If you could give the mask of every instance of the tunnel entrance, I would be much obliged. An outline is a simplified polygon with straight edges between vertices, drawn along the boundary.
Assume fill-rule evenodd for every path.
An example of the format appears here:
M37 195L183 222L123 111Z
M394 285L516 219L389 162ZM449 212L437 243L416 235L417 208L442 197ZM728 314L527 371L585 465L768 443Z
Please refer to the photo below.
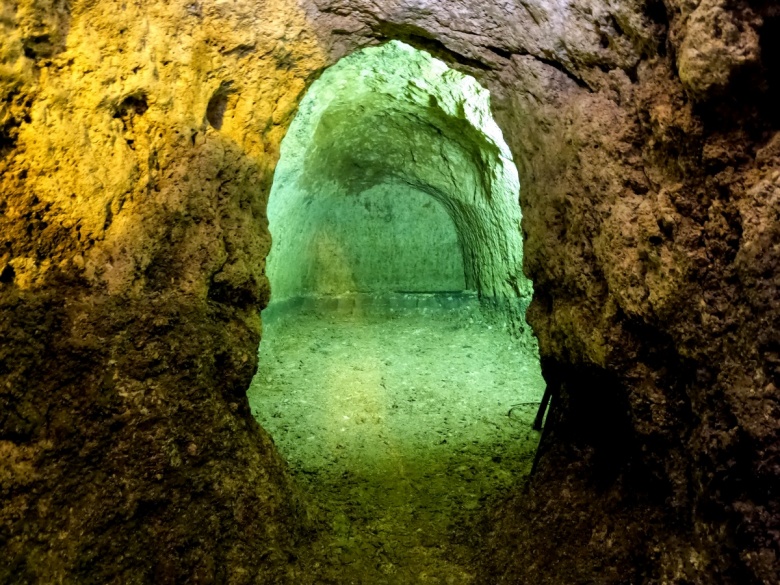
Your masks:
M307 93L285 139L267 209L274 244L266 266L273 297L265 312L259 371L248 393L254 417L272 434L298 480L318 504L325 531L301 555L301 574L320 583L470 583L475 524L491 501L527 475L539 440L531 425L544 388L535 341L523 318L533 288L522 272L518 173L490 111L489 94L472 78L452 70L432 56L396 41L355 53L328 69Z

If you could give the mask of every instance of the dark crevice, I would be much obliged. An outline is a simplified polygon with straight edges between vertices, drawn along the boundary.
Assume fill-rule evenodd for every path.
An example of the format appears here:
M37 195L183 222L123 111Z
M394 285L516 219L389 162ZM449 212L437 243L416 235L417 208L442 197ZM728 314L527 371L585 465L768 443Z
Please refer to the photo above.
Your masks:
M103 228L104 231L108 230L113 220L113 211L111 206L111 202L106 203L106 217Z
M235 55L239 58L243 58L250 54L256 50L256 44L241 44L236 46L231 49L224 52L223 55L227 56L231 56Z
M632 469L637 463L638 446L631 424L630 409L624 387L614 376L599 369L583 365L577 366L566 365L548 358L542 358L544 376L556 391L547 424L550 428L548 449L557 444L572 445L591 461L589 482L600 489L605 489L616 481L619 475L626 473L646 479L646 469Z
M493 46L486 46L485 48L496 54L504 59L511 60L513 53L510 51L499 47Z
M145 94L141 93L137 93L128 96L121 101L115 108L113 118L122 119L126 126L130 118L137 115L143 115L148 109L148 102Z
M638 71L639 63L625 70L625 72L631 82L635 84L639 81L638 75Z
M41 57L51 57L56 51L49 34L41 34L28 37L23 40L23 48L24 54L27 58L34 59Z
M13 134L8 127L4 128L0 128L0 157L9 152L15 148L16 144L15 131Z
M21 125L21 121L13 116L9 116L4 123L0 123L0 158L1 158L16 147L18 130Z
M554 68L565 75L580 87L592 91L591 87L581 78L576 75L559 62L548 58L538 56L526 51L519 50L517 51L511 51L493 46L484 47L504 59L511 60L512 56L530 57L544 64Z
M556 61L528 54L533 58L542 63L556 69L560 72L564 74L573 81L580 87L589 91L592 92L593 90L584 80L573 73L562 64Z
M207 107L206 117L210 125L217 130L221 130L224 122L224 116L227 110L229 96L233 91L231 81L223 82L211 98Z
M494 69L493 66L477 59L471 58L449 48L441 41L432 36L425 29L413 25L397 24L384 21L380 21L374 28L374 34L383 40L398 40L406 43L418 49L425 51L447 63L455 63L474 69L486 71Z
M9 264L7 264L0 273L0 283L9 284L13 282L15 278L15 269Z
M645 6L644 13L647 18L658 30L656 37L655 49L659 57L665 57L668 52L668 42L669 20L666 7L663 0L647 0ZM647 57L643 51L643 58Z
M623 29L614 15L610 15L610 21L612 26L616 32L618 36L623 36L625 33Z
M666 7L663 0L648 0L645 6L645 15L654 23L668 28L669 21Z

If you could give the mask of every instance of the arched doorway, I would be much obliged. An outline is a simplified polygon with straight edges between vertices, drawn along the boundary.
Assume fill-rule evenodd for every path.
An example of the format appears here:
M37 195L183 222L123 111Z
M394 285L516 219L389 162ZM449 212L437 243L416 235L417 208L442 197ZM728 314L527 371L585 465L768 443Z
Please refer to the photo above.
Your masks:
M530 427L544 388L534 339L522 319L533 288L523 274L518 173L490 110L489 94L475 79L452 70L429 55L396 41L353 54L331 68L310 88L285 139L268 206L273 245L267 269L272 289L271 304L264 314L265 329L258 374L248 393L255 417L273 436L294 472L322 506L332 530L312 547L324 579L338 574L343 582L381 582L404 570L410 583L431 570L458 584L471 579L456 559L469 548L451 540L451 527L472 523L486 503L528 471L539 436Z

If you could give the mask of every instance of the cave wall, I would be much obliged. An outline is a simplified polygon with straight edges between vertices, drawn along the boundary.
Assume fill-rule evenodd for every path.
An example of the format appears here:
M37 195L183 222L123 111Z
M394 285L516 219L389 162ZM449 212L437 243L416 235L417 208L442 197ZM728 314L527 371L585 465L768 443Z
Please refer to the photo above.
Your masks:
M3 0L0 43L0 235L0 389L0 540L6 560L0 582L147 582L284 580L289 551L305 516L268 437L251 422L244 393L254 370L260 327L256 311L268 298L261 259L269 249L263 209L280 142L302 91L323 66L356 49L391 37L407 41L478 77L493 92L493 107L521 174L526 272L536 283L529 319L539 339L545 377L557 391L535 477L492 516L482 568L486 583L637 582L774 583L779 581L778 346L777 259L780 165L776 4L768 1L689 0L465 3L457 2L330 0L290 3L85 2Z
M270 246L264 208L281 140L310 74L326 62L300 10L286 2L4 1L0 8L0 394L0 583L273 583L285 579L293 540L305 527L306 510L301 507L270 437L254 423L245 393L256 369L261 326L258 310L269 296L263 261Z
M268 274L274 302L307 295L338 295L346 293L381 294L399 292L433 292L462 291L466 289L463 258L459 239L452 220L439 202L428 194L403 183L384 183L357 193L329 192L303 196L298 207L270 225L275 244L268 259Z
M599 72L601 76L564 92L537 63L515 64L518 90L508 97L505 125L534 124L523 143L509 141L519 156L524 198L526 268L537 293L528 317L538 336L546 377L560 391L529 497L517 498L508 509L533 520L521 528L497 514L496 544L508 566L506 582L521 568L515 559L535 557L557 565L573 582L598 572L615 582L628 578L638 582L771 583L779 580L778 501L778 388L772 348L777 334L777 308L770 300L775 283L778 176L775 59L767 49L774 9L769 4L735 5L702 2L700 6L668 4L668 33L632 67ZM527 544L515 550L503 546L508 531ZM624 40L642 38L623 20L618 18ZM560 582L539 564L538 582ZM544 541L539 536L552 520L557 538ZM661 14L648 12L661 25Z

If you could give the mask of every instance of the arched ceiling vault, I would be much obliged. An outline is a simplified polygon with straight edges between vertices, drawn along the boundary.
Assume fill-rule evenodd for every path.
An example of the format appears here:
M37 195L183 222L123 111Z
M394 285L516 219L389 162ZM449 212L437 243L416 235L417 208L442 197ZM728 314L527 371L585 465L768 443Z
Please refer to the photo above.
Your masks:
M467 286L486 298L530 298L531 284L522 274L522 240L520 228L519 178L506 143L490 112L490 94L473 78L450 69L442 61L395 40L382 46L359 51L327 70L309 90L283 144L267 212L276 246L269 261L269 276L274 282L274 272L289 263L282 259L289 244L299 232L295 219L306 197L344 197L387 183L405 185L429 194L440 202L455 224L464 260Z

